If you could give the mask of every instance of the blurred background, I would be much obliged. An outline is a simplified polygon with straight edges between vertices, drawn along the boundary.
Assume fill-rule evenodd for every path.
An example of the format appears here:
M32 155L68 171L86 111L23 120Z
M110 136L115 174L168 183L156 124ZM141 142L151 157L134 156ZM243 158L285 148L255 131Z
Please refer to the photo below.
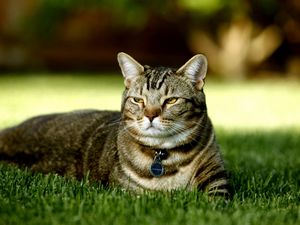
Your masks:
M179 66L195 53L203 53L208 56L210 73L217 77L240 80L258 77L273 77L300 78L300 0L294 0L154 0L148 1L134 0L0 0L0 72L19 71L118 71L116 60L116 52L123 51L129 53L143 64L158 65Z

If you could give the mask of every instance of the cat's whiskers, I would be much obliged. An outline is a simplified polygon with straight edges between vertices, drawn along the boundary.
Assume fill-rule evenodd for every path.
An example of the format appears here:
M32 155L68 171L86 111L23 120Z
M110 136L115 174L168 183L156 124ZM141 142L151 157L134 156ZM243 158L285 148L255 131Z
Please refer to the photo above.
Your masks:
M145 121L145 119L134 120L126 123L126 124L123 128L124 131L129 133L133 138L146 145L163 148L163 146L167 148L173 148L181 145L184 143L195 142L202 136L201 129L205 127L202 123L204 117L202 117L196 121L177 120L172 121L161 119L154 127L152 123L151 130L150 131L148 125ZM160 127L156 126L159 124Z
M133 136L137 136L140 135L139 130L135 129L137 127L133 124L131 125L127 125L122 128L122 132L124 130L125 131L132 135L133 133L137 133L137 134ZM135 132L132 132L133 129Z
M108 124L108 126L112 126L120 124L121 120L116 121L118 120L114 121L113 121Z
M182 134L188 130L191 130L192 129L192 131L190 135L185 138L187 139L181 141L187 141L188 139L189 143L193 141L197 141L198 134L197 129L188 128L189 129L182 127L171 127L170 129L176 133L177 135L181 135Z

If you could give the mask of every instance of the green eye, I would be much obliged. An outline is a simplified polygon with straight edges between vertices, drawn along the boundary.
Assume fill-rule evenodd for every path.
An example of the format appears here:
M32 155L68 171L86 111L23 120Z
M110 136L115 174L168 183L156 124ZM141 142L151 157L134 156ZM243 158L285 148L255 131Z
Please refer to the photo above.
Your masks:
M144 103L144 100L141 98L135 98L137 97L133 98L133 100L135 103L139 103L140 104Z
M167 99L166 102L168 104L173 104L177 102L178 98L174 97Z

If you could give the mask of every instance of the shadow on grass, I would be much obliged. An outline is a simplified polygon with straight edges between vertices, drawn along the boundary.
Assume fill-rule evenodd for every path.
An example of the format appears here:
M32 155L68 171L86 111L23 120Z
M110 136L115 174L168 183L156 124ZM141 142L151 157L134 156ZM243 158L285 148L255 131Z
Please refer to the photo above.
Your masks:
M220 145L229 171L233 193L237 197L249 197L253 198L253 195L263 196L268 197L273 196L288 195L292 193L298 193L300 182L300 159L299 155L300 149L300 131L290 130L259 131L237 132L227 132L221 129L218 133L218 140Z

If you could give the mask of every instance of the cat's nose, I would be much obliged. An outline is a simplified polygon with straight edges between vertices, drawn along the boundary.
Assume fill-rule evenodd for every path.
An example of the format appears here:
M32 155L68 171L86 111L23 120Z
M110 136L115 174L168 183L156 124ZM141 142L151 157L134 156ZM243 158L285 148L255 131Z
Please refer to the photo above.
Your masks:
M157 117L161 114L161 109L158 107L146 107L144 111L144 116L146 116L150 121L151 122Z
M147 116L147 117L150 121L151 123L154 119L154 118L158 117L156 116L150 115L152 116Z

